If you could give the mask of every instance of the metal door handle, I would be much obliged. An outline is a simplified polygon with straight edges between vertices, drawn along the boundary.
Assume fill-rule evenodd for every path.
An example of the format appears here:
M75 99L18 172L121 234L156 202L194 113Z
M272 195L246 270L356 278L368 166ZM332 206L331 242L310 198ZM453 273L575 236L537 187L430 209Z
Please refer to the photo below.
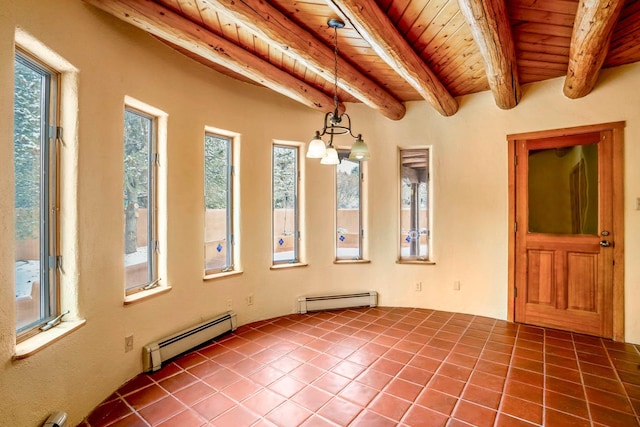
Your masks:
M605 247L609 247L611 246L611 242L607 240L604 240L600 241L600 246Z

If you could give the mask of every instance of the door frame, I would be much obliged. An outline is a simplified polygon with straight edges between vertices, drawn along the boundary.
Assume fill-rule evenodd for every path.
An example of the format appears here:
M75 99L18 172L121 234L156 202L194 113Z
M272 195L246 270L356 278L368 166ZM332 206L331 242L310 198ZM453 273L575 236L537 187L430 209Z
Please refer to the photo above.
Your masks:
M509 206L508 223L508 295L507 320L513 322L515 318L515 299L516 223L516 165L518 160L516 154L517 141L566 136L584 133L611 131L613 140L612 145L613 163L612 167L613 201L613 231L615 238L613 250L613 327L612 336L615 341L624 341L624 195L624 133L625 121L607 123L507 135L508 149L508 202Z

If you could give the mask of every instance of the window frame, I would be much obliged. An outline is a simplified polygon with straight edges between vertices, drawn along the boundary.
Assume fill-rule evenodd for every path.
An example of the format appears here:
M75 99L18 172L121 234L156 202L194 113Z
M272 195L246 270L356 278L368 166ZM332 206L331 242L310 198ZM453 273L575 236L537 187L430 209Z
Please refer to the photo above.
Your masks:
M58 211L60 207L58 169L60 160L58 146L60 106L59 92L61 73L46 64L39 58L16 46L14 57L14 71L19 63L40 75L43 82L42 88L43 92L40 98L40 139L39 144L41 156L39 160L40 168L40 176L38 180L39 196L38 210L39 218L38 234L39 238L39 274L40 288L39 293L40 303L38 319L20 327L16 326L16 342L21 342L39 333L46 324L60 315L60 280L58 267L60 263ZM15 178L15 130L14 126L14 155L13 162ZM14 184L14 207L16 193ZM16 90L14 79L14 95ZM18 308L16 305L16 316Z
M204 218L203 222L204 230L203 236L204 242L204 278L214 277L218 275L237 271L236 236L235 220L236 210L235 201L236 199L235 194L237 186L236 169L236 149L237 140L236 136L217 130L209 129L205 129L205 137L202 142L205 149L203 157L203 167L204 177L203 181L204 191ZM226 150L227 155L226 170L227 185L226 194L226 230L225 235L226 257L225 266L221 268L207 270L206 263L207 262L206 255L207 244L206 237L206 228L207 224L206 219L206 196L207 192L206 179L206 169L207 165L206 150L207 136L209 136L227 141Z
M272 156L271 181L271 211L272 219L271 223L272 227L271 238L271 261L274 268L290 265L299 265L302 263L301 258L301 231L300 227L301 223L301 202L302 196L301 192L302 168L300 145L281 141L277 141L273 143L271 152ZM292 234L293 252L293 257L288 259L276 260L275 255L276 230L275 223L276 216L275 215L275 152L276 148L281 148L291 150L295 153L294 162L295 176L293 193L294 201L293 205L294 211L293 230Z
M148 181L147 189L147 281L143 284L138 284L127 287L127 267L125 264L124 290L126 298L142 291L153 289L159 285L160 278L159 273L159 258L158 219L158 167L159 161L158 146L159 116L153 112L144 109L139 106L133 106L129 103L125 103L123 119L123 127L124 125L124 118L128 112L150 120L151 124L151 133L149 142L149 152L147 162L149 169L147 176ZM124 153L124 131L123 133L123 155Z
M360 262L365 261L364 234L364 192L364 162L349 160L350 149L337 149L339 159L341 163L345 160L358 164L358 252L357 257L341 256L338 255L338 210L338 181L339 165L336 165L334 174L335 178L335 193L334 197L335 203L335 233L334 248L335 262L339 263L350 262Z
M429 146L416 146L406 148L398 147L398 228L398 256L397 263L412 264L436 264L433 260L433 234L432 230L433 216L433 200L432 169L433 149ZM402 229L403 222L402 221L403 199L402 193L403 185L403 152L412 152L424 151L426 158L426 180L425 184L426 196L426 228L427 232L425 237L426 243L426 255L413 255L403 256L402 251L402 240L408 238ZM420 231L420 223L418 223L418 239L421 235ZM420 241L418 241L418 247L420 247ZM420 209L418 209L418 219Z

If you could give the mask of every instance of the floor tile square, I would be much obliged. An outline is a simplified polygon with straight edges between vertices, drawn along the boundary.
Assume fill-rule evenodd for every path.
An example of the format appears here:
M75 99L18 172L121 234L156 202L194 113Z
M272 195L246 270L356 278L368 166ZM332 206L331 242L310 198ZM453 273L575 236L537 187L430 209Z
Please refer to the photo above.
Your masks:
M318 414L339 425L347 425L363 410L362 406L352 403L338 397L332 399L318 411Z
M416 400L416 403L420 405L445 415L450 415L458 400L458 398L448 394L432 389L426 388Z
M207 384L201 381L198 381L177 392L172 395L177 398L186 405L192 406L199 401L215 393L217 391Z
M300 425L314 413L290 401L286 401L281 405L276 408L269 413L266 418L279 426L286 427L296 427Z
M379 392L379 391L375 389L358 382L352 382L343 389L338 395L344 399L351 402L364 407L368 405Z
M414 426L444 427L448 420L447 416L427 408L416 405L412 405L407 412L402 421L404 425Z
M496 411L467 401L461 400L456 407L452 415L455 419L466 422L478 427L488 427L493 426L496 415Z
M504 395L502 401L501 408L501 412L526 421L536 424L542 424L543 406L539 405L528 400L524 400L519 398L508 395Z
M398 425L397 422L389 419L369 410L363 410L357 417L350 425L350 427L394 427Z
M407 410L411 405L411 403L407 401L386 393L381 393L369 404L368 409L395 421L399 421Z
M272 410L286 401L286 398L268 389L264 389L242 402L242 404L260 416L264 416Z
M144 419L152 425L158 424L186 409L184 405L172 396L168 396L140 410L139 413Z
M294 395L291 400L308 409L311 411L315 412L319 409L331 399L334 395L316 387L312 386L308 386L303 389Z
M501 393L485 388L476 386L474 385L468 384L465 388L461 397L463 399L477 404L483 406L496 410L498 408L502 396Z
M195 404L192 408L206 419L211 420L224 412L234 406L234 402L230 399L222 394L216 393Z

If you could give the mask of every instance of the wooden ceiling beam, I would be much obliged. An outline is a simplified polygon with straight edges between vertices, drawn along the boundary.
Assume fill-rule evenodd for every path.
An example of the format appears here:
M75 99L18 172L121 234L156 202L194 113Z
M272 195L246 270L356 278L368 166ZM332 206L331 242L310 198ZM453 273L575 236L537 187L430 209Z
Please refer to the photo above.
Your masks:
M482 55L487 78L497 106L502 109L512 109L521 101L521 90L518 78L516 54L508 15L504 0L458 0L459 7L469 26L475 41Z
M251 80L314 109L324 112L333 109L333 98L263 60L164 7L149 0L85 0L85 2L94 6L169 43L189 51L205 59L246 77ZM345 111L344 104L338 107L341 112Z
M281 12L264 1L248 0L198 0L199 4L212 6L218 11L230 17L257 36L262 39L281 48L284 53L302 63L316 73L332 83L334 79L334 50L326 45L313 34L299 26ZM338 58L339 71L338 76L338 86L365 104L377 110L389 119L398 120L404 117L406 110L404 105L383 88L362 73L342 58Z
M591 92L594 87L602 66L606 58L613 30L622 9L624 0L580 0L576 16L572 34L568 68L563 91L566 96L573 99L585 96Z
M358 32L371 46L374 51L440 113L445 116L450 116L456 113L458 109L457 102L437 77L405 40L386 15L378 6L374 0L326 0L336 11L346 17Z

